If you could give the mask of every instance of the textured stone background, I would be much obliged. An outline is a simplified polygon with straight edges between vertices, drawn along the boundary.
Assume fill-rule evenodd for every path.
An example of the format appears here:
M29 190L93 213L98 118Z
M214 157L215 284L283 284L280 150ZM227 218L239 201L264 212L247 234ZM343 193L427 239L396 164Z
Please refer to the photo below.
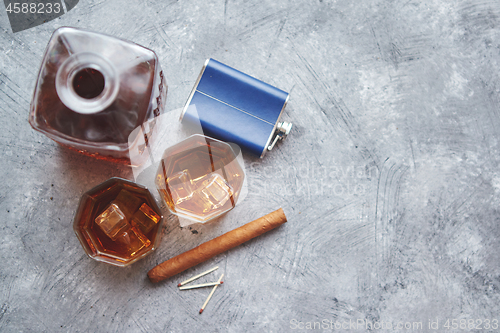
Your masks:
M390 324L422 322L422 329L400 331L444 331L446 319L482 320L480 332L500 330L486 327L486 320L500 320L499 200L500 98L500 2L488 0L418 0L221 1L84 0L61 18L13 35L5 12L0 13L0 154L0 257L0 331L11 332L284 332L306 330L310 325L336 322L382 323ZM32 91L45 46L53 30L63 25L85 28L127 39L156 50L169 83L167 111L182 107L206 58L211 57L291 93L282 119L295 123L290 137L262 160L244 155L250 193L243 202L217 223L180 228L177 220L169 215L161 245L155 253L123 270L87 258L72 230L73 216L82 193L112 176L134 178L129 168L88 159L63 149L30 127L27 120ZM282 206L290 220L286 225L156 286L147 281L146 272L158 263ZM179 292L176 283L217 264L222 268L203 281L215 280L220 272L225 272L225 284L217 290L203 315L197 314L209 290ZM439 330L429 330L429 321L438 321ZM365 325L347 331L366 331Z

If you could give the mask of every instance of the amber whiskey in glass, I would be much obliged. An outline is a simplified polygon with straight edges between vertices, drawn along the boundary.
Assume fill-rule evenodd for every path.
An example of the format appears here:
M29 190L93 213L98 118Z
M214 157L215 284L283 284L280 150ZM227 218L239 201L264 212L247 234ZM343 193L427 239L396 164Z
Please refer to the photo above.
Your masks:
M93 259L118 266L126 266L138 260L154 250L159 241L163 219L160 210L151 194L145 187L120 178L112 178L87 192L83 195L75 217L74 230L86 253Z
M164 153L160 162L155 181L158 191L172 213L192 221L202 223L214 219L235 207L241 191L245 175L242 167L239 163L231 146L224 142L201 135L194 135L167 149Z

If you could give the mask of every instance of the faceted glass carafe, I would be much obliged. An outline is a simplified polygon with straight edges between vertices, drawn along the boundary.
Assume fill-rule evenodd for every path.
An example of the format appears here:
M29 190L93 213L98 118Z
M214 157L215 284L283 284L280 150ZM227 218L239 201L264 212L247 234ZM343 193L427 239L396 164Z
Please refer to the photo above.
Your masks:
M167 89L167 85L156 54L152 51L139 45L109 36L72 28L64 27L56 30L49 41L42 63L38 77L31 106L29 121L33 128L41 132L62 145L88 155L118 162L130 163L128 150L141 143L148 142L154 132L155 118L163 112ZM141 131L133 130L141 126ZM139 147L138 151L145 151Z

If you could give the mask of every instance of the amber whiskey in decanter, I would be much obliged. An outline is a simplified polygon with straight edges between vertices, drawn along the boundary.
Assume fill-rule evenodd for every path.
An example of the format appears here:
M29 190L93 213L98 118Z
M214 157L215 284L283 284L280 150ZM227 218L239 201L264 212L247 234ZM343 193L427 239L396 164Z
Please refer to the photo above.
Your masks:
M154 250L159 241L163 219L160 210L150 192L144 187L135 183L119 178L112 178L87 192L83 195L75 217L74 230L86 253L93 259L119 266L126 266L138 260Z
M242 167L238 161L232 147L227 143L208 137L200 135L194 135L167 149L164 153L160 162L155 181L158 191L172 213L180 217L196 222L202 223L214 219L232 209L236 204L242 188L245 175Z
M153 136L155 120L163 111L167 90L166 81L157 57L153 51L133 43L109 36L72 28L64 27L56 30L49 41L40 69L30 109L29 122L34 129L43 133L60 144L84 154L103 159L130 164L129 149L144 142ZM141 132L133 130L142 126Z

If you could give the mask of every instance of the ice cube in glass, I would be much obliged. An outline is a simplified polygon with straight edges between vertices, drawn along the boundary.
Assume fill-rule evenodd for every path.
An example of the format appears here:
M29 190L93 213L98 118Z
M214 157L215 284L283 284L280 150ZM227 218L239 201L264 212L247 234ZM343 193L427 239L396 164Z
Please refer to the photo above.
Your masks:
M152 229L153 229L160 219L160 216L152 209L148 205L144 203L139 209L133 216L131 220L131 225L140 230L142 233L146 234Z
M117 205L112 203L100 215L96 217L95 222L106 235L113 240L114 240L125 230L129 227L126 216Z

